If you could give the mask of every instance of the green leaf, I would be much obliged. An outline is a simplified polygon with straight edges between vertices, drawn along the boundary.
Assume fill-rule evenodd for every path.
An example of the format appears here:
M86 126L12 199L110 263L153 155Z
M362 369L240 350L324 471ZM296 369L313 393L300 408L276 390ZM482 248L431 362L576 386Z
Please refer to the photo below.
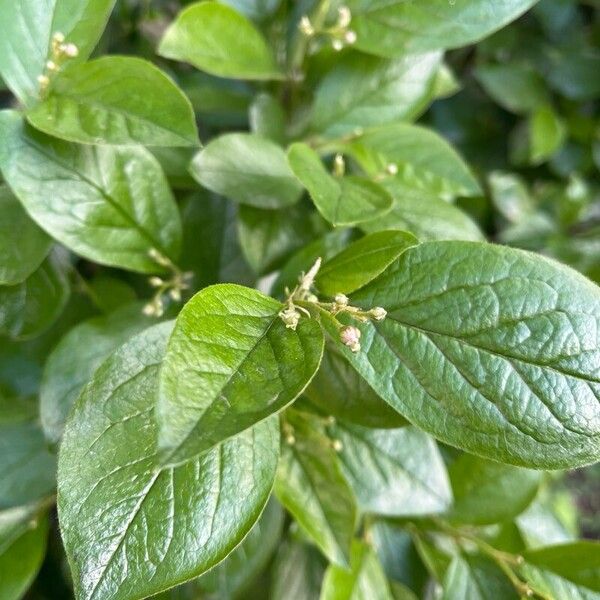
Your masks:
M493 100L505 109L518 114L527 113L548 102L549 96L542 77L538 71L530 65L510 62L510 64L503 64L483 65L477 68L475 72L476 78Z
M274 13L281 3L281 0L218 0L223 4L230 6L249 18L256 20L262 20Z
M498 171L495 171L489 174L488 181L492 200L496 209L511 223L523 223L530 222L534 212L535 208L534 202L529 193L525 183L521 178L515 175Z
M324 573L323 561L317 551L306 544L289 538L278 550L272 573L271 600L318 600Z
M396 121L413 119L423 111L431 100L433 83L441 61L441 53L433 53L404 56L388 60L357 54L350 54L339 62L321 82L317 88L312 112L311 129L323 137L334 138L353 133L358 128L366 128L378 126Z
M451 200L458 196L476 196L481 194L482 190L469 167L448 142L434 132L421 126L406 124L395 124L368 132L345 145L350 153L371 176L379 176L383 173L387 174L386 181L393 181L415 192L419 190L445 200Z
M261 517L253 527L240 546L233 551L226 559L200 578L194 582L199 589L209 594L213 594L220 598L233 598L240 597L257 576L264 570L280 541L284 519L284 514L281 507L272 499L267 505Z
M443 585L444 592L441 600L500 600L517 600L518 596L510 582L494 563L480 556L461 557L457 556L453 560L447 572Z
M461 523L484 525L507 521L524 511L536 495L542 479L542 472L502 464L466 454L452 463L449 470L455 501L448 518Z
M68 68L53 78L48 95L42 101L27 112L27 118L34 127L52 136L79 143L163 146L197 146L199 142L194 115L190 102L173 81L151 63L138 58L121 56L106 56L95 60Z
M340 458L343 470L357 497L360 509L366 513L388 516L419 516L444 512L451 503L452 493L444 464L435 442L423 432L413 427L405 427L398 429L371 429L342 423L338 423L330 432L342 443Z
M187 62L200 69L214 75L239 79L261 80L278 79L282 77L271 50L259 30L245 17L232 8L213 2L199 2L185 8L167 30L160 44L158 51L164 57Z
M42 432L38 424L24 414L22 418L0 423L0 510L6 509L36 502L45 498L53 492L56 484L56 459L47 449ZM22 400L14 399L14 403L24 403Z
M379 304L389 312L385 321L357 325L362 331L362 352L354 353L343 347L346 356L377 393L412 422L447 443L479 455L517 465L538 468L564 468L588 464L600 459L600 380L596 377L600 358L595 332L600 318L600 292L595 285L571 269L537 255L498 246L465 242L430 242L407 249L389 270L353 296L353 303L366 308ZM337 340L338 328L323 313L322 321Z
M308 191L316 207L326 220L336 226L347 226L371 220L390 211L392 200L388 193L379 185L365 178L354 176L335 178L327 172L317 153L304 143L295 143L288 149L288 161L294 174Z
M402 231L389 230L370 234L355 242L322 266L316 279L315 283L320 292L329 296L334 296L338 293L350 294L368 283L380 274L409 247L418 243L417 239L412 235Z
M463 240L482 241L484 237L482 232L472 219L460 209L453 205L434 196L414 191L396 180L389 180L383 181L383 185L393 197L393 207L384 217L374 219L360 226L367 233L385 230L402 230L412 233L421 241L442 240Z
M60 440L68 414L84 386L90 379L96 369L116 348L151 324L154 319L143 316L141 303L135 303L121 308L110 315L92 318L72 328L59 342L46 360L40 388L40 401L41 423L47 440L54 445Z
M172 324L166 323L151 328L129 341L106 360L78 400L67 424L60 453L58 506L62 535L72 571L77 598L86 600L110 597L115 600L137 600L154 594L201 574L218 563L241 542L258 518L269 497L278 459L279 438L276 418L265 422L180 467L157 468L156 426L153 414L158 372Z
M529 9L538 0L508 0L499 4L493 0L421 0L417 2L407 2L403 0L348 0L347 4L352 12L351 26L358 36L354 47L360 50L382 56L394 56L400 54L461 47L476 42L503 27Z
M2 600L18 600L23 597L33 581L42 563L45 554L48 531L48 520L45 514L41 513L37 507L29 505L0 512L0 580Z
M571 497L566 494L555 497L540 493L539 497L535 499L529 507L515 519L518 530L528 548L535 548L564 543L575 540L577 536L577 527L575 523L576 508Z
M37 0L0 0L0 29L3 33L0 40L0 74L8 86L23 103L29 106L37 100L39 84L36 78L45 71L52 35L57 32L64 33L67 43L74 43L78 49L78 57L68 62L84 61L92 52L105 26L116 0L53 0L41 3Z
M353 423L367 427L386 428L400 427L406 424L406 420L396 411L377 395L373 390L348 362L335 345L330 342L326 344L320 368L305 392L310 402L328 415Z
M188 459L243 431L289 405L307 386L319 366L323 350L323 337L319 326L314 320L304 317L295 332L286 328L278 314L283 305L257 291L231 284L223 284L204 289L189 301L180 313L170 340L160 378L157 418L159 425L159 443L163 462L174 464Z
M564 142L566 135L566 127L551 107L546 105L539 108L532 114L529 124L530 162L535 165L542 163L556 153Z
M351 568L347 570L336 565L330 565L326 572L324 581L319 600L392 600L390 588L382 568L374 552L364 543L355 540L352 545Z
M163 173L156 159L143 147L82 146L51 138L25 125L17 112L3 110L0 114L0 168L5 179L34 221L60 242L78 254L93 261L143 272L155 272L161 269L147 254L154 247L175 262L179 252L181 229L177 208Z
M291 414L286 412L287 442L283 447L275 485L275 493L282 504L292 515L302 530L320 549L330 562L345 567L349 565L350 548L356 520L356 506L353 494L341 471L336 454L328 438L316 429L309 419L298 414Z
M216 138L197 154L190 167L192 175L200 184L214 192L221 194L239 203L266 209L275 209L289 206L297 202L302 192L302 187L298 182L287 163L284 151L275 143L258 135L243 133L230 133Z
M70 296L70 289L63 263L56 254L51 254L29 277L19 284L12 286L0 287L0 335L6 335L14 339L25 339L35 337L49 328L61 314Z
M286 139L286 115L283 107L279 101L272 95L264 93L258 94L249 108L249 115L250 128L253 133L272 140L280 144L284 144Z
M6 186L0 186L0 213L2 217L0 221L0 285L14 285L23 281L38 268L50 250L51 242L50 238L30 219L17 199Z

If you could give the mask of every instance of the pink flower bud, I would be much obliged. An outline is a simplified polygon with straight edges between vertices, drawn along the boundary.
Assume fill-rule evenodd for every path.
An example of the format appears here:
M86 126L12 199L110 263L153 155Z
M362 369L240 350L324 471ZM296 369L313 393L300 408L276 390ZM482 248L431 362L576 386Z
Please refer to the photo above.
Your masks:
M361 331L357 328L353 326L344 326L340 331L340 339L343 344L350 348L352 352L358 352L360 349L360 343Z

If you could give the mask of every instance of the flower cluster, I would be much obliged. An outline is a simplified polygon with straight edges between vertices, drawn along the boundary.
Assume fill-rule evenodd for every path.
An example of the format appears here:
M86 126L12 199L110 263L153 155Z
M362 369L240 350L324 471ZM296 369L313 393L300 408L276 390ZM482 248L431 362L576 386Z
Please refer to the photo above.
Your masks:
M75 44L66 42L64 34L60 32L55 32L52 37L51 44L51 56L46 63L44 72L37 77L40 89L40 94L44 95L47 91L51 82L52 76L59 72L64 64L70 59L76 58L79 54L79 49Z
M354 44L357 39L357 33L349 28L352 18L351 10L346 6L341 6L338 10L337 20L333 26L329 27L320 27L311 21L309 17L305 15L300 19L298 27L302 34L309 38L311 38L321 34L329 37L332 46L334 50L338 51L342 50L345 46Z

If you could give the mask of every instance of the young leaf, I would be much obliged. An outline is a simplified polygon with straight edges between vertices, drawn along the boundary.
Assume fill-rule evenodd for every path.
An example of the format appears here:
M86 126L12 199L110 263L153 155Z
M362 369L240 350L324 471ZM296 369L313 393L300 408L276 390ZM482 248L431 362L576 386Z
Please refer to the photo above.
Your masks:
M558 151L565 139L567 131L564 124L559 117L550 106L540 106L533 114L530 119L529 124L530 162L535 165L542 163Z
M269 420L178 468L157 466L156 428L153 410L158 371L172 324L166 323L150 328L124 345L105 361L78 400L67 425L60 453L58 507L62 533L73 576L77 598L84 600L110 597L115 600L135 600L147 597L199 575L218 563L244 538L258 518L269 496L275 474L279 449L278 425L276 419Z
M42 101L27 112L27 118L34 127L50 135L73 142L88 143L159 146L195 146L199 144L194 115L190 102L173 81L151 63L138 58L121 56L108 56L74 66L53 77L49 92Z
M374 552L364 543L355 540L352 545L352 550L350 571L334 564L329 566L326 572L324 581L319 600L393 600L389 585L382 568Z
M143 147L82 146L50 138L24 124L19 114L13 111L2 111L0 115L0 168L5 179L32 218L53 237L78 254L99 263L145 272L155 272L162 269L147 254L152 247L175 262L179 252L181 229L177 208L163 173L156 159Z
M401 54L441 49L450 49L468 45L489 35L518 17L533 5L538 0L507 0L499 3L494 0L421 0L417 2L406 2L402 0L348 0L347 4L353 13L351 25L357 36L355 47L360 50L382 56L393 56Z
M418 190L445 200L451 200L458 196L476 196L482 193L481 188L468 166L448 142L433 131L420 126L405 124L395 124L365 133L344 146L370 175L376 176L386 172L387 178L416 192Z
M365 178L354 176L335 178L327 172L317 153L304 143L295 143L288 149L288 161L294 174L308 191L316 207L326 220L337 226L347 226L371 220L388 212L392 205L392 200L388 193L379 185Z
M386 428L400 427L407 424L406 420L386 402L381 399L349 363L334 344L330 342L326 344L320 368L305 392L307 399L324 413L346 421L367 427Z
M434 441L423 432L412 427L405 427L398 429L373 429L339 423L331 430L332 435L342 443L340 458L343 470L357 497L359 508L366 513L388 516L409 516L433 514L443 512L450 506L452 493L444 464Z
M264 209L275 209L289 206L297 202L302 192L302 188L287 163L285 153L276 143L257 135L242 133L231 133L216 138L197 154L190 167L192 175L200 184L214 192L225 196L237 202Z
M465 454L451 464L449 471L455 502L447 517L460 523L483 525L507 521L524 511L535 497L542 479L542 472L502 464Z
M61 314L70 296L70 286L62 262L56 255L50 255L29 277L19 284L12 286L0 287L0 335L6 335L14 339L27 339L37 336L49 328Z
M0 512L0 581L3 600L18 600L23 597L33 581L42 563L45 554L48 531L48 518L34 505L28 505Z
M563 468L588 464L600 459L600 381L597 374L600 352L595 332L600 320L600 290L588 280L571 269L537 255L498 246L465 242L429 242L407 249L394 266L353 296L353 303L363 307L382 306L389 312L385 321L360 325L362 350L356 354L343 347L345 355L376 392L413 423L450 444L485 457L532 468ZM323 323L337 339L339 329L323 314Z
M313 540L330 562L345 567L349 566L350 548L356 520L356 506L353 494L340 469L336 454L331 445L330 440L315 428L309 419L303 416L287 413L288 435L283 449L275 484L275 493L282 504L292 515L304 533Z
M0 285L14 285L22 282L38 268L50 250L51 242L50 238L30 219L17 199L6 186L0 186L0 213L2 217L0 221Z
M211 1L195 3L185 8L167 30L158 49L159 54L167 58L188 62L198 68L214 75L239 79L264 80L282 78L271 50L259 30L245 17L232 8L216 2Z
M312 111L311 129L323 137L334 138L353 133L358 128L368 128L403 120L411 120L424 110L431 99L432 86L440 64L441 54L434 52L426 54L402 56L393 60L386 60L364 55L350 54L339 62L318 86Z
M164 463L176 464L203 452L274 414L289 405L307 386L319 366L323 350L323 338L319 325L309 317L302 318L296 330L287 329L279 315L283 305L257 291L237 285L223 284L206 288L194 296L185 306L179 315L169 343L160 378L157 412L159 427L159 445Z
M107 316L95 317L74 327L60 340L46 361L40 387L40 403L41 423L47 440L54 445L60 440L68 414L84 386L89 380L96 369L109 354L128 339L150 325L153 320L143 315L141 303L135 303L124 307Z
M45 72L52 35L59 32L65 35L66 42L75 44L78 51L77 58L71 58L69 62L85 60L91 53L103 31L116 0L54 0L48 3L41 3L37 0L0 0L0 31L4 32L0 39L0 74L8 86L21 101L29 107L39 98L39 84L37 78Z
M409 247L417 244L418 240L411 234L401 231L390 230L374 233L366 236L355 242L331 259L323 264L316 278L315 283L320 292L329 296L334 296L338 293L350 294L368 283L380 274Z

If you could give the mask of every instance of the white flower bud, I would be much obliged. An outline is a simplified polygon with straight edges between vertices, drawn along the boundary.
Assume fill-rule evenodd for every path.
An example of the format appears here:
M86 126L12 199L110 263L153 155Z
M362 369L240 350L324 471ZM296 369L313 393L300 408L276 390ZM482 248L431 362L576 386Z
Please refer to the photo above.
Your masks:
M343 155L339 153L335 155L333 165L333 172L336 177L342 177L345 172L345 163Z
M289 307L279 312L279 316L285 324L286 328L291 329L295 331L299 322L301 314L294 308Z
M351 30L348 30L344 35L344 40L347 44L351 45L355 43L357 40L357 35L355 31Z
M149 278L149 284L153 287L159 287L163 285L164 283L163 279L160 279L162 278L155 276L153 276Z
M64 42L65 41L65 37L63 33L58 31L53 34L52 39L54 43L60 44Z
M40 75L36 78L41 88L45 88L49 85L50 81L49 77L45 75Z
M151 302L143 306L142 312L144 315L149 316L153 316L155 313L154 304Z
M75 44L71 43L61 45L60 49L66 56L70 58L74 58L78 56L79 52L78 48Z
M176 302L180 302L181 300L181 290L178 288L172 288L169 292L169 296Z
M332 48L336 51L340 51L343 49L344 45L341 39L334 39L332 42Z
M46 68L50 71L57 71L59 68L57 64L53 61L52 60L48 60L46 63Z
M286 437L286 443L289 445L294 445L296 441L295 436L292 434L288 434Z
M345 295L340 293L336 295L334 299L336 304L340 306L340 307L344 307L348 305L349 301L349 298Z
M310 37L314 35L315 31L313 26L308 17L305 15L301 17L298 27L299 29L305 36Z
M346 6L341 6L338 10L338 19L337 26L343 29L346 28L350 24L352 17L350 9Z
M340 439L335 439L334 441L333 439L332 445L333 449L337 452L341 452L343 449L343 444Z
M310 294L306 297L306 301L312 303L318 303L318 297L314 294Z
M357 352L361 349L360 343L361 331L357 328L353 326L344 326L340 331L340 339L343 344L349 348L353 352Z
M386 167L386 172L390 175L394 175L398 174L398 168L397 164L393 163L389 163Z
M373 307L369 312L369 313L376 321L380 321L384 320L387 315L387 311L384 308L380 307Z
M327 424L332 426L336 424L336 419L333 415L329 415L327 418Z

